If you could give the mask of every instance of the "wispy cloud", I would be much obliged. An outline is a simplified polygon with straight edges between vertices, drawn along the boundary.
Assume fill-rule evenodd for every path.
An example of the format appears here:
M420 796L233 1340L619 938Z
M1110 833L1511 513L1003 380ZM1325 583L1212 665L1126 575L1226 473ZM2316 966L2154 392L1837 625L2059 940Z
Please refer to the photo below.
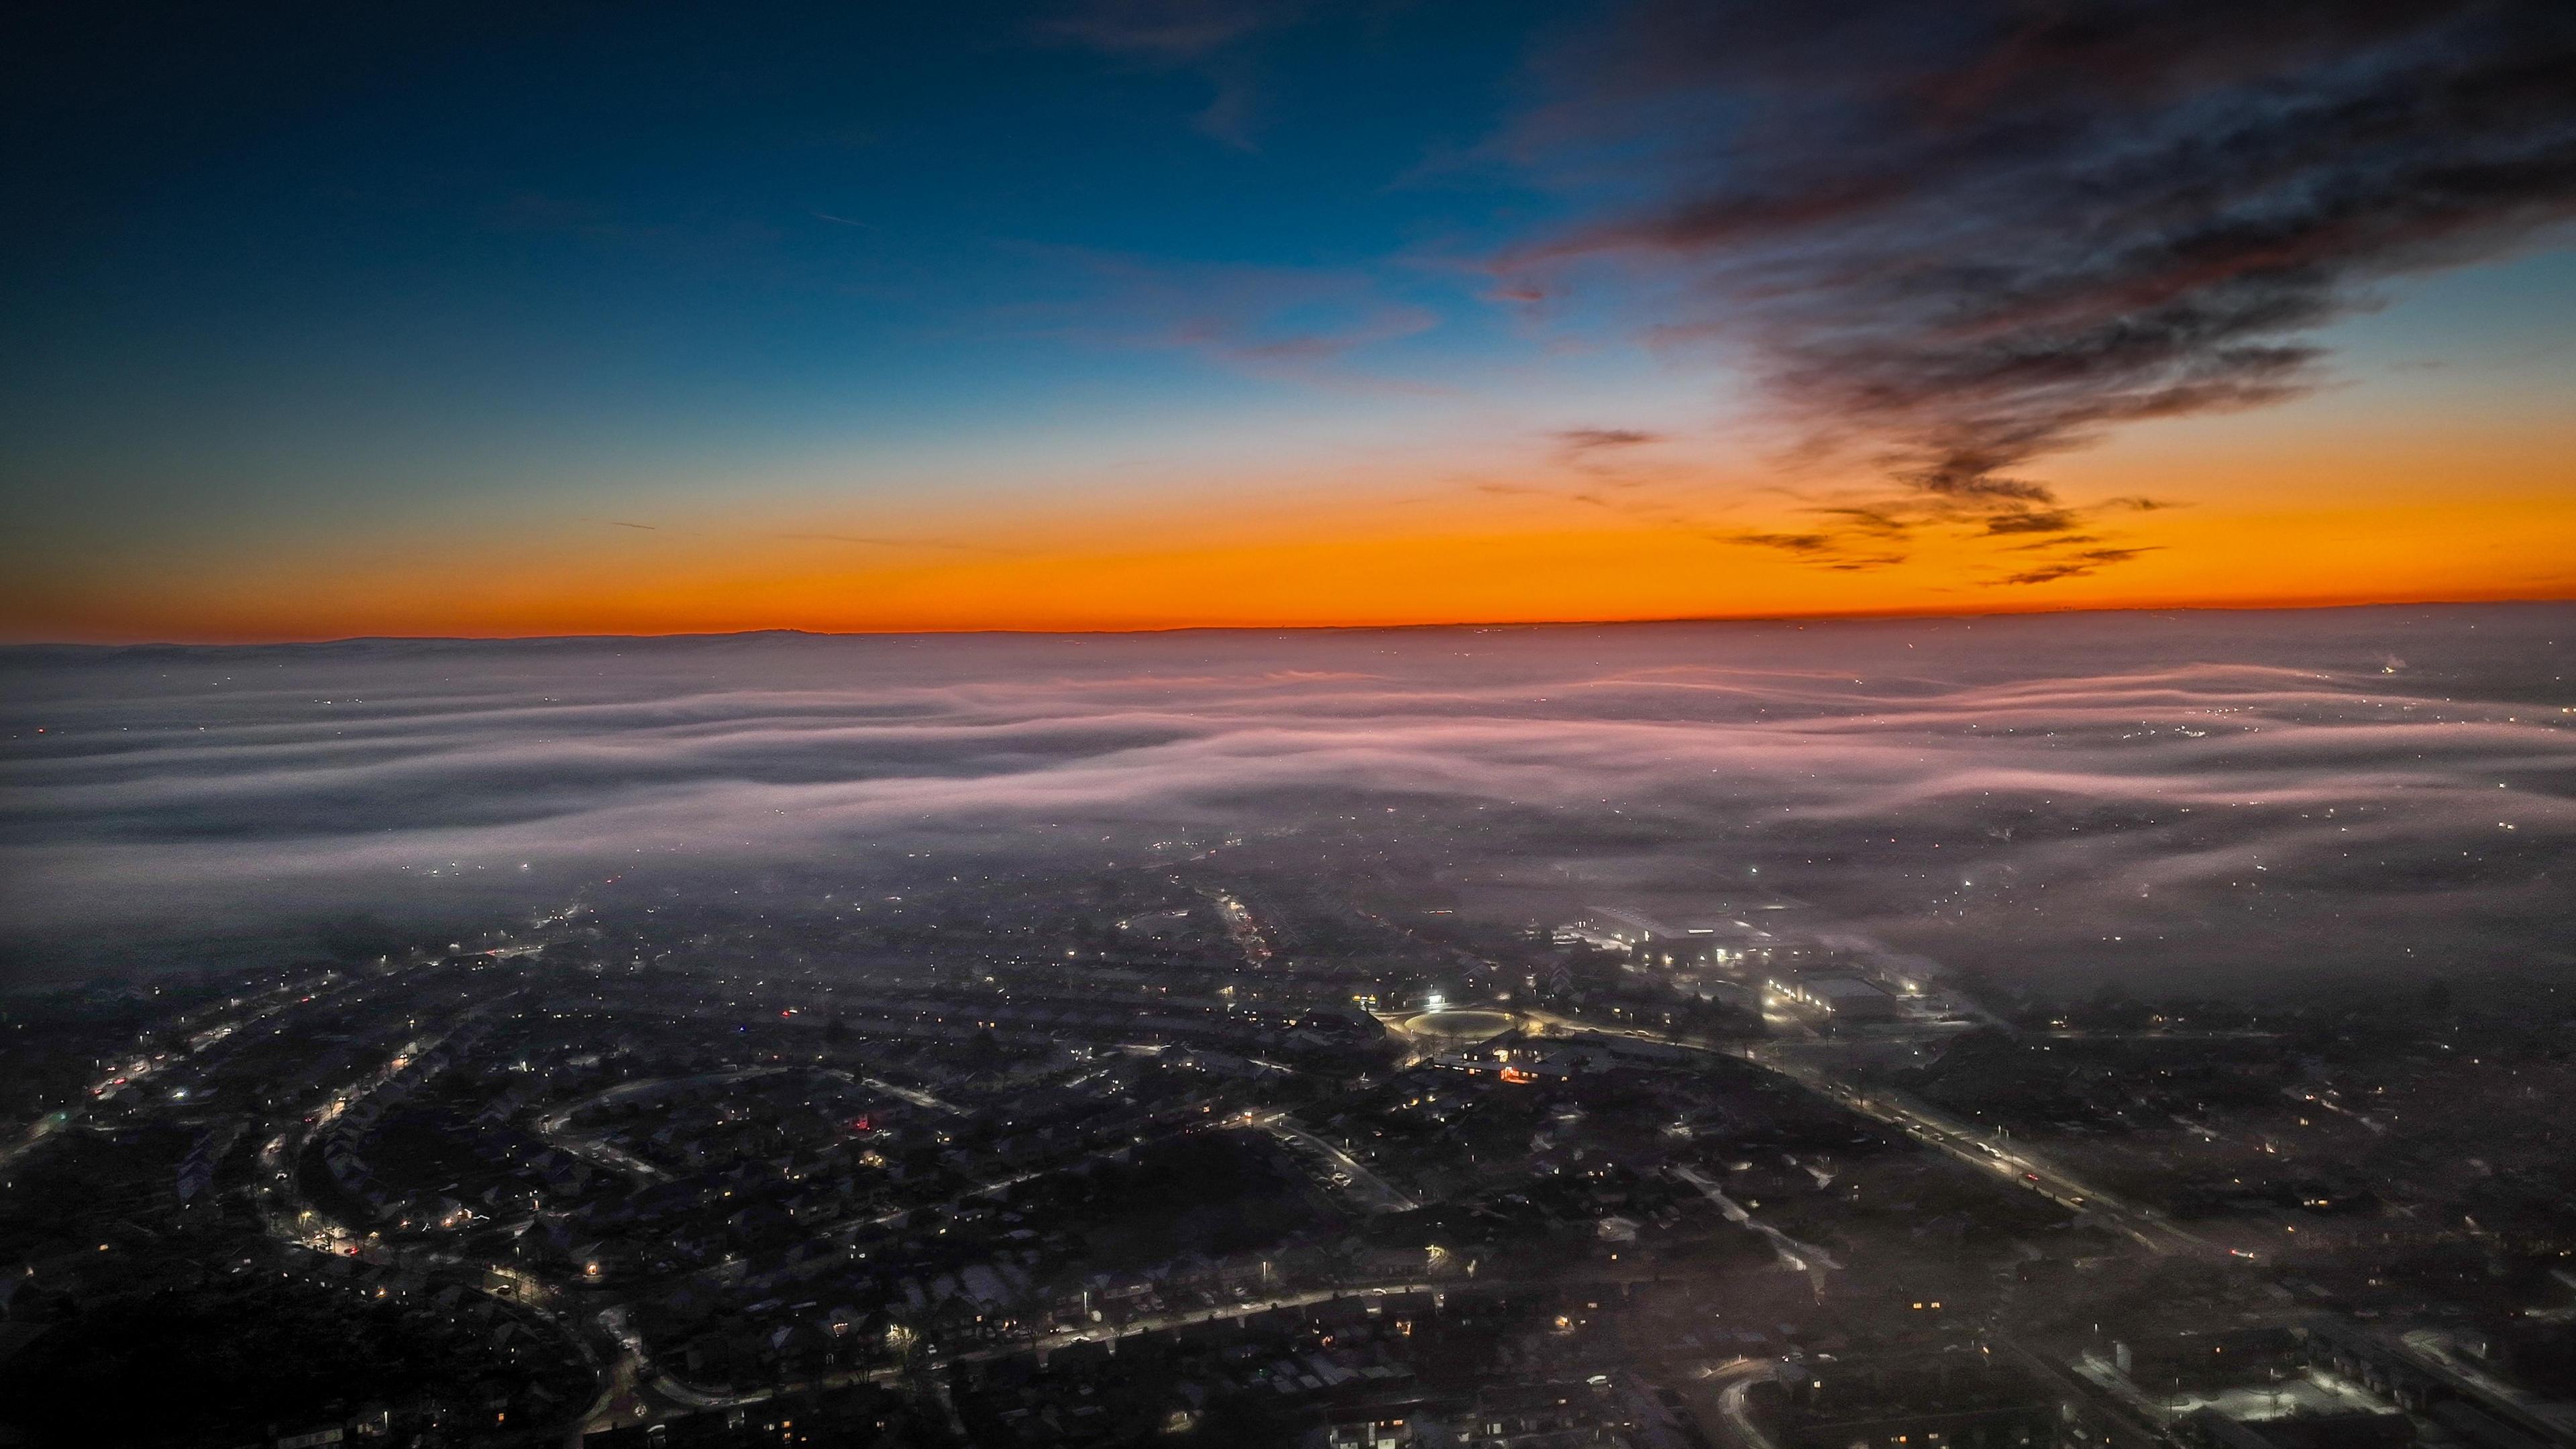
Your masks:
M1037 22L1038 34L1116 55L1174 63L1201 61L1230 45L1292 17L1296 7L1290 4L1261 4L1246 0L1085 0Z
M2059 508L2047 508L1989 514L1986 518L1984 532L1989 535L1998 535L2071 532L2079 526L2076 516L2070 510Z
M1832 535L1817 533L1788 534L1752 531L1746 531L1722 536L1728 541L1800 555L1821 555L1832 549L1836 540Z
M1083 47L1152 70L1194 72L1205 79L1213 91L1207 104L1190 118L1193 129L1228 146L1247 151L1256 149L1256 130L1260 117L1260 89L1244 46L1258 36L1297 22L1305 8L1288 0L1267 4L1238 0L1087 0L1039 21L1035 29L1042 38Z
M1336 363L1363 347L1422 334L1438 325L1438 316L1426 308L1403 304L1373 305L1352 315L1328 320L1207 312L1181 320L1167 335L1173 344L1196 349L1250 370L1313 377L1326 364Z
M1182 262L1074 248L1031 248L1079 283L1079 301L1030 310L1027 316L1060 335L1116 346L1184 349L1256 376L1341 388L1425 392L1429 387L1369 370L1369 352L1439 327L1441 315L1425 304L1391 292L1385 281L1362 270Z
M1581 455L1610 450L1625 450L1665 441L1662 434L1637 429L1588 427L1559 430L1553 435L1568 454Z
M1668 440L1663 433L1634 428L1614 427L1577 427L1558 430L1550 434L1555 462L1581 473L1605 480L1624 478L1639 460L1631 455L1647 453Z
M2070 578L2083 577L2115 564L2127 562L2151 550L2143 548L2090 548L2006 576L1994 582L2004 586L2044 584Z

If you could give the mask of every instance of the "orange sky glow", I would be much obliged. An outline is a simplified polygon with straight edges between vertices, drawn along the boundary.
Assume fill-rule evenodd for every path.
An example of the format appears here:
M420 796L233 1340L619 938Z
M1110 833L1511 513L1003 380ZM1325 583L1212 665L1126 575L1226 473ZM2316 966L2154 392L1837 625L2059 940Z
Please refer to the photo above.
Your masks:
M1917 529L1899 562L1843 568L1740 540L1796 527L1809 504L1667 478L1639 486L1628 512L1571 502L1541 486L1507 509L1483 494L1446 496L1433 486L1396 505L1374 487L1353 495L1293 494L1215 505L1175 497L978 511L984 541L971 548L902 542L950 521L919 511L893 543L853 542L827 517L749 519L704 509L640 527L584 519L399 537L339 538L50 580L21 574L8 603L18 634L65 639L227 641L390 635L662 634L788 628L827 631L1079 630L1398 625L2538 599L2576 596L2576 500L2556 451L2532 439L2469 462L2482 476L2422 487L2434 450L2301 449L2274 439L2244 465L2263 470L2259 486L2144 445L2070 459L2060 474L2072 499L2151 489L2170 505L2103 521L2098 538L2130 554L2115 568L2034 583L2007 583L2038 551L1965 525Z

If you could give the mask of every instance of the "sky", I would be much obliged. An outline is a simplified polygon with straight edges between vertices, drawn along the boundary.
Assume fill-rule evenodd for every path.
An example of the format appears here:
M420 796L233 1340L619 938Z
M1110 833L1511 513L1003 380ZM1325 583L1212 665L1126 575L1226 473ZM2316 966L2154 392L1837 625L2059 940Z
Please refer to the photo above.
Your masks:
M705 905L802 910L1033 871L1073 880L1220 851L1208 867L1236 880L1389 888L1512 928L1618 900L1692 914L1768 892L1806 903L1796 928L2082 994L2101 982L2232 995L2576 966L2576 848L2576 605L2518 604L2257 612L2180 610L2011 617L1376 630L468 641L0 650L0 981L213 964L366 915L413 938L563 910Z
M122 642L808 630L1099 629L1644 619L2570 598L2576 582L2576 12L2555 0L2106 3L1499 4L1054 0L1001 6L22 7L0 30L0 101L14 145L0 170L0 640Z

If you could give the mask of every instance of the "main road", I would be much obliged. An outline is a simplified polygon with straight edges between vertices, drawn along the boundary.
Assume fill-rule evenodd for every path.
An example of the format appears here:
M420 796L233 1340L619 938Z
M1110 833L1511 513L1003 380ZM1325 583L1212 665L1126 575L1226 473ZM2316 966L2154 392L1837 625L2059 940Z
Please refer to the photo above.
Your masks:
M2122 1201L2002 1135L1967 1124L1894 1090L1850 1083L1808 1057L1815 1048L1783 1042L1749 1047L1743 1055L1856 1112L1905 1131L1910 1136L1984 1172L1997 1174L2133 1238L2151 1251L2223 1255L2226 1249L2177 1225L2156 1210Z
M1985 1173L1998 1175L2127 1235L2154 1252L2226 1255L2227 1249L2177 1225L2156 1210L2123 1201L2013 1141L1965 1123L1896 1091L1848 1082L1819 1059L1837 1054L1837 1044L1812 1039L1749 1043L1712 1040L1624 1025L1603 1026L1558 1013L1525 1013L1553 1029L1588 1032L1735 1056L1776 1072L1857 1113L1890 1126ZM1891 1038L1874 1036L1855 1045L1884 1047Z

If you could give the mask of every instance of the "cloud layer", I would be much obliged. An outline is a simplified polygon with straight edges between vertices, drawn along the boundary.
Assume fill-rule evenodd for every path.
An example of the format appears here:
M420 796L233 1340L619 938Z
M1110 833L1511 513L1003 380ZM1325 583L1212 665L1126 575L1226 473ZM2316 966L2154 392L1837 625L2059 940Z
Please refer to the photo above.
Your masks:
M5 923L24 960L115 965L120 943L190 931L277 930L352 913L541 904L616 874L717 891L778 869L857 877L920 863L1013 858L1087 869L1179 832L1246 835L1288 852L1354 835L1455 885L1502 891L1550 873L1663 895L1721 893L1757 872L1832 918L1949 959L2149 973L2267 960L2289 940L2347 943L2357 970L2430 958L2539 960L2568 911L2558 871L2576 837L2576 719L2564 678L2576 611L2546 607L2289 615L1081 638L825 638L346 645L234 650L20 651L7 657Z

